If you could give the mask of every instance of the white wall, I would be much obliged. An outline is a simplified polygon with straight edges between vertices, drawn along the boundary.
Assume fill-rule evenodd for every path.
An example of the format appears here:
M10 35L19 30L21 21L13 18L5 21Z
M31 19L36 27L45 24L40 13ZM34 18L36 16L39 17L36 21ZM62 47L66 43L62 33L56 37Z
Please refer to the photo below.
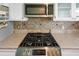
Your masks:
M4 40L5 39L10 35L11 35L11 34L13 31L13 23L12 22L8 22L8 26L2 30L0 30L0 41Z

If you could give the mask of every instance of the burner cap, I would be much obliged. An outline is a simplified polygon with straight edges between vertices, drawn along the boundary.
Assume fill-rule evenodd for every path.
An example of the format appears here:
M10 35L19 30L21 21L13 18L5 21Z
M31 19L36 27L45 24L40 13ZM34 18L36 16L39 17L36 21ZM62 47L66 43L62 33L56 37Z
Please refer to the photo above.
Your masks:
M27 43L30 47L32 44L32 42L27 42Z
M40 40L39 38L38 42L42 41Z
M51 42L47 41L46 42L47 46L51 45Z
M51 45L51 43L47 43L47 46Z

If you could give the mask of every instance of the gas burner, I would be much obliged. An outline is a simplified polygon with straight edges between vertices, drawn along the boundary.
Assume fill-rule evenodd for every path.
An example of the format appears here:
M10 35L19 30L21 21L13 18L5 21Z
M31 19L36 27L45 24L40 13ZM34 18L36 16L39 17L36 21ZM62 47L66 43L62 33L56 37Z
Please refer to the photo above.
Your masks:
M59 47L59 46L51 34L52 33L28 33L21 44L20 45L19 47L44 47L48 46L53 47Z
M38 43L39 42L42 40L38 39Z
M47 41L46 42L47 46L50 46L51 44L51 42Z
M27 42L27 45L31 46L32 44L32 42Z

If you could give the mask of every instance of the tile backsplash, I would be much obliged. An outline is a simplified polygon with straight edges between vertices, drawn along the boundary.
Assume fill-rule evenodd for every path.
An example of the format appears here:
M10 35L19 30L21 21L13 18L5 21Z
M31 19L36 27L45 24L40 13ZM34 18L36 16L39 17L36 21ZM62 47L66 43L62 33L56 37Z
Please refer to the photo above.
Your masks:
M22 22L14 22L14 28L16 29L20 29L18 28L23 29L48 29L52 27L50 26L52 23L52 22L51 18L29 18L29 20L25 22L26 21Z
M72 30L70 31L75 30L79 30L79 21L53 21L53 19L49 18L29 18L29 20L27 21L20 21L22 22L18 21L14 22L14 29L19 29L17 30L21 29L25 29L23 30L28 29L46 29L59 30Z

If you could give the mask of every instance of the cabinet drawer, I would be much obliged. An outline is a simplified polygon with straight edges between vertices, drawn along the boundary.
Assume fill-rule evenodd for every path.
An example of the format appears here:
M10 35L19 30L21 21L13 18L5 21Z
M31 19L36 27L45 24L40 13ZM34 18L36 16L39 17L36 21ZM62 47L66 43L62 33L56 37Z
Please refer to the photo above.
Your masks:
M62 56L79 56L79 49L61 49Z
M14 49L0 49L0 56L15 56L16 50Z
M0 50L0 56L15 56L15 52L13 51L7 52L9 51L3 51L1 52Z

